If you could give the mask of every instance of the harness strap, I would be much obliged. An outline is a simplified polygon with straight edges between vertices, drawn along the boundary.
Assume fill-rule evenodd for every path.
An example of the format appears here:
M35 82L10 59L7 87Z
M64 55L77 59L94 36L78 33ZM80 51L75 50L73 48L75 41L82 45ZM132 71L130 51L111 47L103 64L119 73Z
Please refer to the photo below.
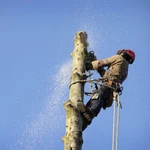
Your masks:
M118 95L121 95L123 90L123 88L120 83L115 80L109 80L108 78L107 82L102 82L102 84L100 85L106 86L110 88L118 93L120 94Z
M84 83L88 82L91 83L91 82L95 84L97 84L102 81L105 82L103 81L107 81L107 78L106 77L102 77L102 78L97 79L83 80L79 80L74 82L70 84L69 88L70 90L70 88L73 84L80 83Z
M119 95L121 95L123 90L123 88L120 83L116 77L110 76L112 77L107 78L109 77L104 77L97 79L83 80L79 80L74 82L70 84L69 88L70 90L70 88L73 84L80 83L84 83L89 82L90 84L94 83L95 85L95 89L98 89L98 83L100 85L106 86L110 88L119 93ZM93 91L91 85L90 86L91 91ZM99 83L99 82L103 82L100 84ZM93 74L88 75L90 76Z

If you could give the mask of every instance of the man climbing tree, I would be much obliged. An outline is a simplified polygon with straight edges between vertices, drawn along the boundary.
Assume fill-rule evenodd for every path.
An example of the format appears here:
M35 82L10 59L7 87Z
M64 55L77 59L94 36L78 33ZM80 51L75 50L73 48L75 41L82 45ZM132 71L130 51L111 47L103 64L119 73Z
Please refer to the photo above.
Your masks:
M84 125L83 126L83 131L92 121L92 119L98 115L101 109L101 108L106 109L106 108L111 106L113 101L113 93L114 91L121 92L122 90L120 86L120 84L122 84L127 77L128 73L128 66L134 62L135 58L135 53L131 50L121 49L123 50L118 50L117 54L109 58L102 60L96 60L96 56L94 61L87 61L86 68L87 72L89 70L97 70L100 75L101 75L102 83L100 87L96 90L93 91L91 99L90 99L85 106L83 103L84 102L78 102L77 107L77 108L81 113L85 121ZM105 68L105 67L107 67L106 71Z

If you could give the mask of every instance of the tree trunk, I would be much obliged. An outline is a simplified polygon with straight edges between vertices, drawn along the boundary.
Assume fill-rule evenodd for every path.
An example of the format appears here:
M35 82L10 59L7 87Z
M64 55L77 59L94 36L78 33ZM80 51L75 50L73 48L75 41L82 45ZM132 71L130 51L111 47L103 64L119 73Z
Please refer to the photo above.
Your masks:
M83 102L84 92L84 83L80 83L78 82L74 84L71 84L77 81L84 80L88 77L86 76L85 71L85 64L87 57L87 48L88 44L86 40L87 40L87 36L86 32L82 31L81 32L77 32L74 39L74 49L71 55L73 59L73 63L71 76L70 95L69 100L64 103L64 105L66 112L66 132L62 139L64 143L64 150L82 150L83 139L82 136L82 127L83 123L82 118L79 111L76 108L78 102L81 101Z

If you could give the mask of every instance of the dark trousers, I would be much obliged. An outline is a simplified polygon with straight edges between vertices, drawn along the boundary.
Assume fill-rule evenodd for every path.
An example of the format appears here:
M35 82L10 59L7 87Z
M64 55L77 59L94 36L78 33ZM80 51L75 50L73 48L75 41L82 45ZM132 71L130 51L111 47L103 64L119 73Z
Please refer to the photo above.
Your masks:
M86 106L92 110L94 113L96 117L99 113L102 107L103 108L105 109L108 101L109 99L110 94L111 90L109 87L102 85L101 86L98 90L94 91L92 98L90 99L86 105Z

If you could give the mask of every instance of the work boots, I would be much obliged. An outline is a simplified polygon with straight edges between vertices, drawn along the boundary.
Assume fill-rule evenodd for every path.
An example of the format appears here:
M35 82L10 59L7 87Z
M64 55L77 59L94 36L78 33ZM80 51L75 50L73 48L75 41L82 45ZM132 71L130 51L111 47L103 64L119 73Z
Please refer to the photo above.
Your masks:
M95 116L94 112L87 107L81 102L78 102L77 104L77 108L81 113L83 117L84 120L83 125L83 131L90 123L91 125L92 120Z

